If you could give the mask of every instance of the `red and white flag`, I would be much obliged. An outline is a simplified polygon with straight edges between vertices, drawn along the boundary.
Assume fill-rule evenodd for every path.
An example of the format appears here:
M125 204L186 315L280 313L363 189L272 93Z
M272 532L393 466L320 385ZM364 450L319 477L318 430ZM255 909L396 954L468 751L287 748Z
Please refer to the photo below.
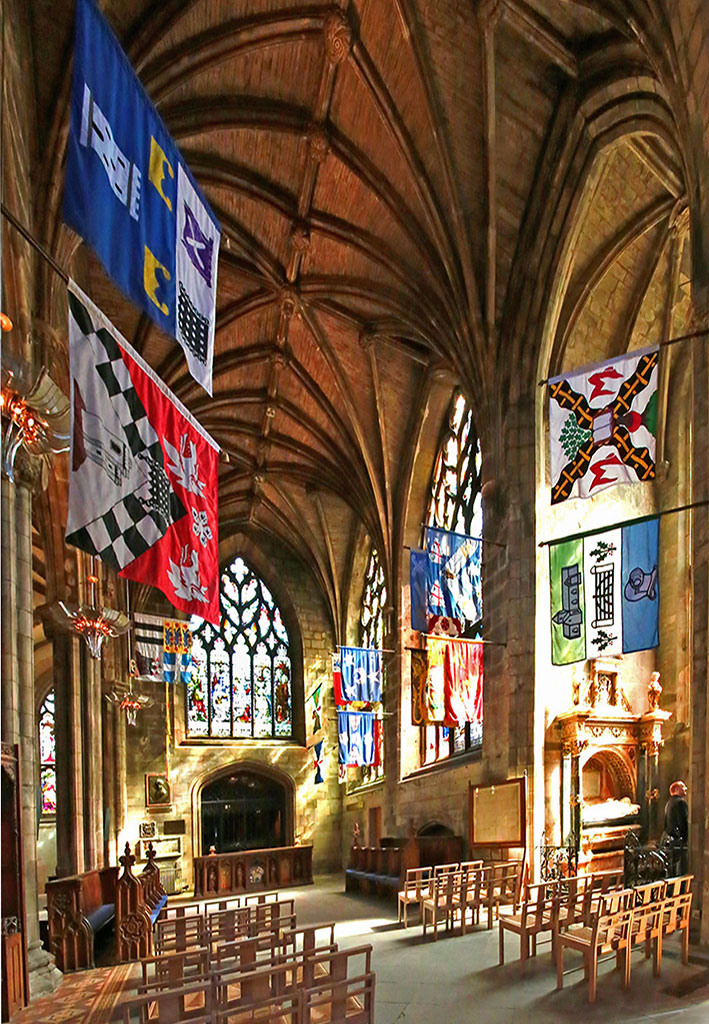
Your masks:
M218 520L217 512L218 445L86 295L71 281L68 292L71 387L72 439L67 542L103 560L123 577L158 587L176 608L219 624Z

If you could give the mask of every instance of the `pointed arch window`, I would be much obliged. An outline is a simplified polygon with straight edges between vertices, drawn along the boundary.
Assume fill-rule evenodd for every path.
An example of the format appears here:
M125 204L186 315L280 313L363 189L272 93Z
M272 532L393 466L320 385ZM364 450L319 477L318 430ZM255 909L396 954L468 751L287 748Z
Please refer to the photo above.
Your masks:
M191 619L193 663L187 690L187 731L190 736L221 739L238 738L266 738L291 739L293 734L291 668L289 637L280 610L268 588L241 557L236 557L221 576L220 587L221 624L219 629L197 617Z
M56 814L56 751L55 728L55 692L53 688L47 695L40 709L39 716L40 783L41 797L41 812L43 816L52 816Z
M463 393L457 389L452 398L445 430L433 469L428 507L425 520L426 524L476 537L483 536L482 477L482 455L480 441L475 428L471 409ZM420 727L420 765L430 764L480 747L482 743L482 725L469 724L460 728L450 729L443 726L430 725ZM468 634L478 636L481 623Z
M384 571L376 548L372 546L365 574L360 611L359 643L361 647L382 649L384 645L385 627L385 610L387 603L387 592ZM375 706L375 743L378 754L376 764L356 769L357 777L355 784L373 783L384 776L384 751L382 706Z
M384 611L387 600L387 593L384 572L379 559L377 549L372 547L366 569L360 614L360 646L382 649L384 641Z

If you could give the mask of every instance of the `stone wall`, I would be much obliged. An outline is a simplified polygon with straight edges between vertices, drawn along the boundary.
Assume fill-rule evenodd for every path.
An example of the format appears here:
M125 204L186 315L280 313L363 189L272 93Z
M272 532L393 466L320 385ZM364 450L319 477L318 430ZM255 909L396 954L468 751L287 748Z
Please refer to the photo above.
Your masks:
M199 793L204 782L232 766L247 765L258 768L260 764L290 777L295 788L294 841L314 844L313 863L315 872L333 871L340 867L340 796L337 778L336 729L332 707L331 656L334 640L325 608L308 571L297 561L264 540L257 545L242 537L222 545L222 565L239 553L270 588L282 612L291 642L291 659L294 664L294 719L296 731L302 728L302 699L325 680L324 718L327 731L322 785L314 785L313 752L297 742L260 740L216 741L192 741L186 733L184 689L180 686L171 689L170 723L173 739L169 753L173 803L167 812L147 813L145 805L145 773L165 772L165 699L161 688L154 705L140 713L136 728L127 727L127 816L120 842L134 843L138 837L138 822L155 819L160 833L164 820L185 819L186 827L180 868L185 881L192 885L192 856L201 854L200 843ZM296 662L302 656L302 674ZM302 655L298 654L301 639Z

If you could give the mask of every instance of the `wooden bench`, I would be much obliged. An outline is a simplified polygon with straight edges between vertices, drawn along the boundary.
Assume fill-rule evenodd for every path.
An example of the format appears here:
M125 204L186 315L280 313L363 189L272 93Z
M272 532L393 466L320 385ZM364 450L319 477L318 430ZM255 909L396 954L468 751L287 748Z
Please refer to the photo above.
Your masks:
M159 869L155 861L156 855L151 843L146 851L147 863L141 875L135 877L131 871L136 858L130 853L130 845L126 843L124 855L119 859L124 871L116 883L116 962L127 962L152 955L153 949L153 926L160 916L167 902L167 896L160 880Z
M407 871L414 868L431 867L446 862L459 866L462 857L463 841L461 836L417 836L406 839L385 839L379 847L352 846L349 865L346 871L346 891L380 896L398 900L399 893L405 888Z
M94 966L94 939L99 932L111 926L114 920L118 871L116 865L50 881L46 885L50 949L55 957L56 966L65 973L71 971Z

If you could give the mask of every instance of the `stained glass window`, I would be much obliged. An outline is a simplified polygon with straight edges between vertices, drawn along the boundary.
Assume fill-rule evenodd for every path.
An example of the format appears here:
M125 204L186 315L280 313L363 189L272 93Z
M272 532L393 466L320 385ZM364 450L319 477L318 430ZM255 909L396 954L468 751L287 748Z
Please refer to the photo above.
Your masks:
M56 811L56 778L55 755L55 692L51 689L40 709L39 720L40 776L41 794L41 809L43 815L54 815Z
M428 525L479 537L483 536L483 515L481 490L482 456L480 442L475 429L471 410L462 392L458 391L453 395L446 427L433 470L426 521ZM482 742L482 724L469 724L460 728L451 729L441 726L422 726L420 732L420 764L430 764L480 746Z
M372 547L366 570L360 612L360 646L380 649L384 647L385 624L385 609L387 602L387 593L384 573L376 548ZM378 750L377 765L361 767L358 781L362 783L371 782L383 776L384 772L383 728L382 706L375 709L376 720L375 727L375 743Z
M289 654L289 638L279 609L270 591L240 556L221 574L221 623L219 629L195 616L190 623L193 639L192 654L193 660L187 692L187 726L189 735L196 737L229 738L290 738L292 734L291 664Z

